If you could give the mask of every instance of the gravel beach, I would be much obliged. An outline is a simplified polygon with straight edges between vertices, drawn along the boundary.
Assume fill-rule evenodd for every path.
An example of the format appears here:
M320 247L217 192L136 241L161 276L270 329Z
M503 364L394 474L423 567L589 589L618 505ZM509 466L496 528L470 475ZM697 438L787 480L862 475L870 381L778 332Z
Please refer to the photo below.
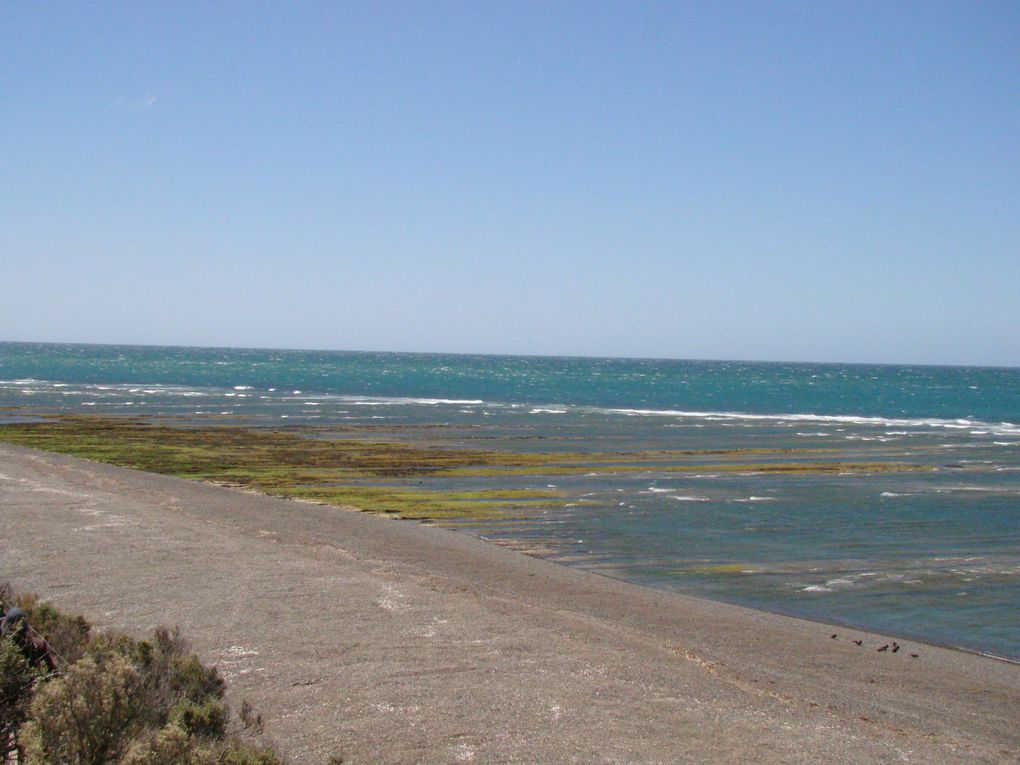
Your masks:
M441 528L253 494L0 444L0 578L105 627L145 635L158 624L180 624L196 651L225 674L234 706L246 698L262 713L269 737L294 764L321 765L337 754L347 763L989 763L1020 762L1020 665L900 639L901 651L877 650L895 639L652 590L557 565Z

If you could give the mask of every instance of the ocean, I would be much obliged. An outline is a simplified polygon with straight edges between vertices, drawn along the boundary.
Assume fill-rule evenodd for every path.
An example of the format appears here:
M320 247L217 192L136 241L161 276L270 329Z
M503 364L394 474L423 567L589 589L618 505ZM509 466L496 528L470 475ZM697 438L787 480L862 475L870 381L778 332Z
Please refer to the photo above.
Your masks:
M558 475L536 486L534 476L428 478L436 488L550 488L569 500L535 507L525 516L463 524L464 532L515 543L551 559L645 585L1020 660L1020 368L992 368L567 358L0 343L0 424L45 412L155 416L208 424L371 426L380 439L418 439L470 448L611 453L690 450L705 468L675 473L657 468ZM917 470L763 471L760 462L909 464ZM736 449L753 456L746 470L718 470L710 452L732 454Z

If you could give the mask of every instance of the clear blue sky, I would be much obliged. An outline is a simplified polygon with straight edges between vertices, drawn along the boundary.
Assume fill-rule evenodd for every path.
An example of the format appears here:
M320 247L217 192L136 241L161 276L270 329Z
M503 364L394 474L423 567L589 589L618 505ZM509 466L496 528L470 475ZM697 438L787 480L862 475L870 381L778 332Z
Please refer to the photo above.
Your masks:
M16 340L661 357L1020 365L1020 5L1015 2L812 2L765 3L443 2L209 3L5 3L0 10L0 340Z

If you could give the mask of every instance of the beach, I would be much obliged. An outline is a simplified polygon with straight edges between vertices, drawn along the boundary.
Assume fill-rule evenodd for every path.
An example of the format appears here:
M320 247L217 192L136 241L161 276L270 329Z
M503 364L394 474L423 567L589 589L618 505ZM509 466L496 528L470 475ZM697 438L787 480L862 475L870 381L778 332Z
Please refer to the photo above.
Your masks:
M576 567L659 589L1020 660L1020 503L1020 426L1014 421L1020 369L549 358L0 343L0 441L152 472L456 527Z
M675 763L902 762L1015 763L1020 747L1014 712L1020 707L1020 665L904 640L899 652L877 650L894 638L706 601L642 587L539 560L457 532L308 503L279 499L0 444L0 501L4 509L0 577L89 619L97 629L119 629L143 636L158 624L179 624L201 657L219 667L229 683L228 699L236 708L247 698L263 716L268 735L293 763L321 763L335 755L350 763L539 762Z

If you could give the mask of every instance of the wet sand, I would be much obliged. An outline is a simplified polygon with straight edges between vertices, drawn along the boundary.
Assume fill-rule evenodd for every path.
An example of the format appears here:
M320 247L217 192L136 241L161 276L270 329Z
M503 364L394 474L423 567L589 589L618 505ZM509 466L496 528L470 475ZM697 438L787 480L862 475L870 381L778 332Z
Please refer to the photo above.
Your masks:
M902 640L900 652L876 650L892 638L656 591L556 565L452 531L311 504L276 499L0 444L0 578L85 616L97 626L145 634L158 624L180 624L199 654L227 676L232 704L248 698L263 715L269 735L293 763L323 764L333 754L349 763L887 763L1020 763L1020 665Z

